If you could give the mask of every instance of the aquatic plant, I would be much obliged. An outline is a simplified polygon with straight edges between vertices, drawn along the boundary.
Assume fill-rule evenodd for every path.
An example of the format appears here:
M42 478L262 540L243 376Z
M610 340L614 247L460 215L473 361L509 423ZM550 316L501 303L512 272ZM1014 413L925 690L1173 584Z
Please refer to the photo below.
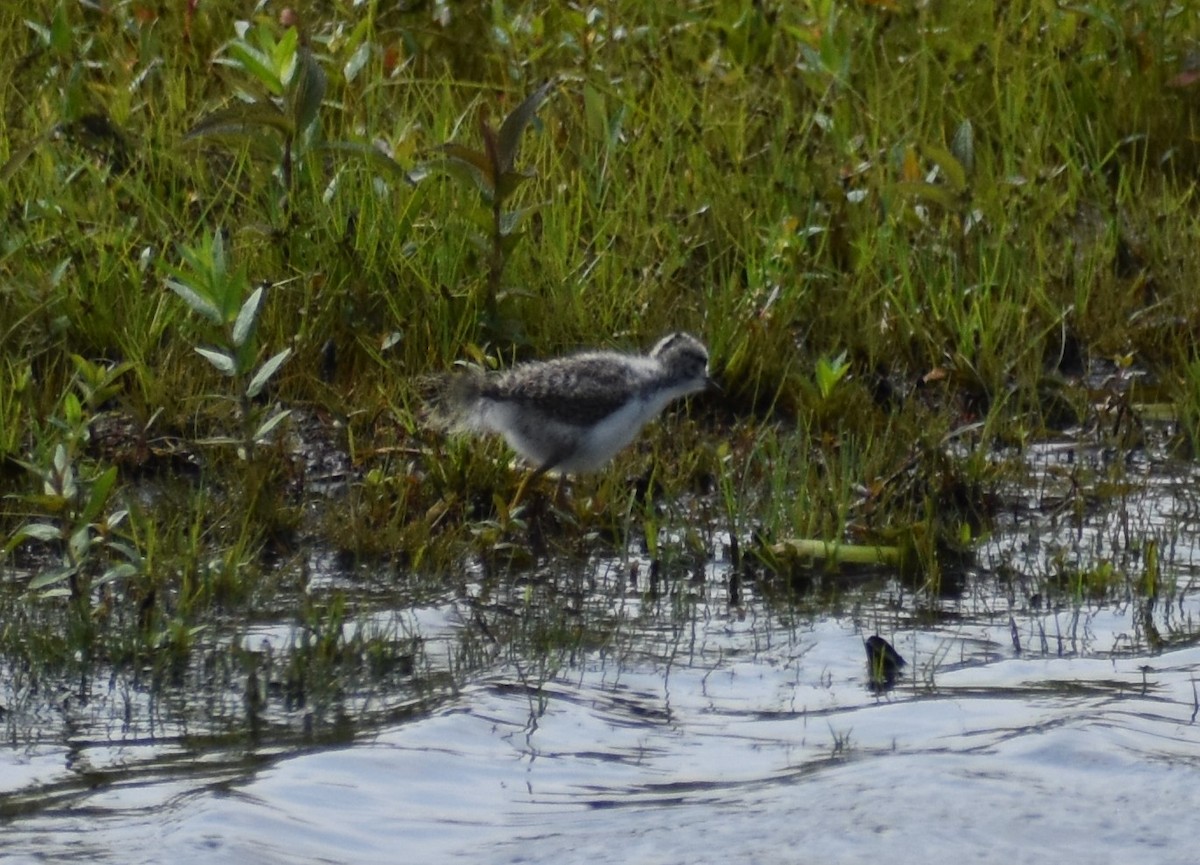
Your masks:
M75 384L83 400L72 390L62 396L60 414L53 419L52 432L41 444L41 456L16 461L37 479L36 489L8 496L28 516L3 547L4 555L29 542L36 542L51 554L53 562L31 577L25 590L42 598L66 597L77 614L76 622L90 635L93 604L99 600L98 589L141 573L144 558L135 540L123 530L129 517L129 508L121 506L117 466L97 465L83 456L95 412L119 390L116 383L130 369L130 365L93 363L76 355L73 360L77 373Z
M533 171L518 167L517 158L525 129L534 118L538 109L557 84L552 78L532 92L505 117L498 128L493 126L486 111L479 112L478 127L483 143L482 149L474 149L460 143L448 142L439 146L444 158L436 164L444 167L461 184L474 187L479 193L485 211L465 211L468 223L479 229L471 233L471 240L487 253L488 267L483 305L486 315L485 321L492 326L496 325L497 303L501 296L503 272L510 256L523 237L522 223L541 206L536 204L506 211L505 205L522 184L535 176Z
M235 445L241 460L253 459L255 447L269 441L272 433L290 414L289 410L261 405L256 401L292 352L292 347L282 349L259 363L259 350L255 333L266 291L261 285L252 290L245 268L234 268L227 257L223 232L207 233L196 247L180 246L181 265L163 265L170 275L165 284L195 312L211 324L216 345L195 347L195 351L230 381L240 423L240 435L210 438L207 443Z

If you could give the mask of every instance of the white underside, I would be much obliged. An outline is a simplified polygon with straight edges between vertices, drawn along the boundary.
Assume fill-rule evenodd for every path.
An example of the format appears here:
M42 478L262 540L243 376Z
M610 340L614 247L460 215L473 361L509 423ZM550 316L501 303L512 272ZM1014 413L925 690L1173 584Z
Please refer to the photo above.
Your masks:
M500 434L513 449L532 465L539 468L553 461L552 471L570 474L596 471L609 462L617 452L629 445L647 423L661 413L670 401L694 391L695 387L681 387L657 392L648 398L634 400L590 428L554 421L542 415L523 411L517 405L481 399L470 422L470 426Z

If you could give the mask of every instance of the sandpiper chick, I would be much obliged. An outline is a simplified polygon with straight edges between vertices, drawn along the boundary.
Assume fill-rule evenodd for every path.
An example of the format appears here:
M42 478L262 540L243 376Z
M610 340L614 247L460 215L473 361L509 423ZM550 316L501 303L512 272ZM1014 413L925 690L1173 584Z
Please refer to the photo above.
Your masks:
M454 377L445 392L443 411L451 429L479 433L497 433L535 469L533 477L549 472L573 474L598 470L636 437L640 430L673 400L710 388L707 349L694 337L685 333L673 333L657 343L647 356L605 351L587 352L547 361L523 363L499 374L467 374Z

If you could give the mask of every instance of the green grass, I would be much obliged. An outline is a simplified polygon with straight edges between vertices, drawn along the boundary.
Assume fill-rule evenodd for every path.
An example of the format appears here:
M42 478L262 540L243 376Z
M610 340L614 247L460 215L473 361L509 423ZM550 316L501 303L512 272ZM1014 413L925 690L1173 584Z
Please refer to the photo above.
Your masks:
M313 81L236 63L235 24L246 3L80 5L45 0L0 10L0 198L5 216L0 271L0 539L13 539L0 571L42 567L63 545L15 541L29 523L94 527L83 574L99 584L123 548L140 564L102 590L73 589L77 612L36 591L11 596L0 651L70 659L69 643L45 651L28 633L63 615L117 664L160 645L187 659L199 628L262 615L342 621L344 607L312 608L272 563L315 545L360 562L392 562L439 586L472 554L528 563L530 549L573 556L639 535L684 559L690 531L897 545L915 552L919 572L936 581L942 555L987 528L983 499L999 470L978 455L996 445L1020 444L1094 419L1098 400L1078 383L1079 370L1138 368L1146 383L1118 394L1129 406L1152 400L1180 421L1178 445L1195 451L1200 410L1194 342L1200 262L1193 177L1199 163L1196 87L1180 77L1200 30L1186 6L1145 2L1068 7L1046 0L991 4L609 3L583 9L532 4L293 4L325 97L312 101ZM689 329L707 340L724 396L693 399L563 503L545 486L524 514L502 513L519 480L502 445L448 442L421 423L427 380L462 359L499 365L595 345L644 349L670 329ZM254 287L268 286L246 342L233 339L233 321L209 322L166 286L184 256L219 234L240 281L235 312ZM492 208L487 187L450 171L447 153L487 152L481 119L495 127L547 79L556 82L522 139L512 168L531 174ZM60 445L86 489L116 465L117 482L95 514L45 498L41 480ZM315 452L342 455L343 487L332 497L313 493ZM244 44L269 50L289 37L280 21L260 16ZM194 349L224 346L239 357L237 375L225 376ZM290 350L261 392L248 387L256 368ZM252 428L282 409L294 413L256 444ZM225 110L241 114L250 135L212 126ZM245 108L248 98L280 109L269 123Z

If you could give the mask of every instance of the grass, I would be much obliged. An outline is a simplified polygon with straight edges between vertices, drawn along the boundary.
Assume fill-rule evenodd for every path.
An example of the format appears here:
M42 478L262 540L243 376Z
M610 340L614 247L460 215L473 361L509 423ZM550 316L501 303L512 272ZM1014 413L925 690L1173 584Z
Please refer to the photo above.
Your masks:
M917 579L935 585L945 564L988 529L988 499L1004 470L985 454L1100 421L1103 400L1156 404L1178 422L1175 447L1195 452L1200 406L1195 357L1197 107L1187 65L1200 31L1185 5L1140 2L1069 7L1043 0L961 5L709 2L668 5L616 1L585 9L516 3L432 6L293 4L295 29L261 11L240 31L247 4L38 3L0 10L4 234L0 267L0 539L6 539L3 653L69 667L80 645L90 663L187 665L210 630L283 615L325 635L296 656L330 660L411 652L381 637L338 644L354 592L315 605L288 577L307 548L333 549L348 562L390 563L436 594L471 556L520 570L544 554L573 557L640 537L662 560L687 560L699 534L726 528L750 550L750 536L898 546L913 553ZM594 345L644 349L670 329L689 329L706 339L725 395L694 399L561 503L545 487L523 515L502 513L519 480L502 445L444 441L420 420L427 379L464 359L496 366ZM170 282L197 286L215 241L232 275L211 316ZM1111 572L1088 565L1063 576L1077 595L1109 591ZM504 119L539 92L523 135L505 140ZM74 575L22 581L54 560ZM1111 372L1099 394L1084 387L1082 372ZM62 643L30 636L64 621ZM550 643L572 628L539 624Z

